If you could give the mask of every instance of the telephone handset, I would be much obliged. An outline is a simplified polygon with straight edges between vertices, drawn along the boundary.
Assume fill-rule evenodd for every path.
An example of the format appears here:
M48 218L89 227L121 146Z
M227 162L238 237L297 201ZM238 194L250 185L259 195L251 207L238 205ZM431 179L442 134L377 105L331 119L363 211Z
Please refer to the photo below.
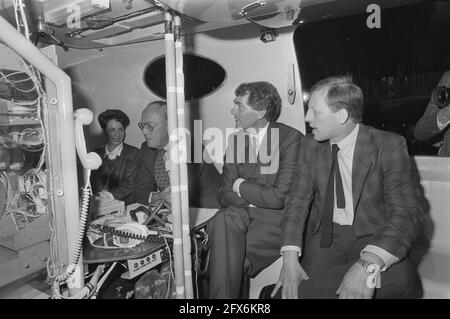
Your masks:
M76 150L82 164L85 169L95 170L99 168L102 163L102 159L97 153L93 152L87 153L86 148L83 129L83 125L87 125L91 123L93 118L92 111L86 108L82 108L75 111L73 117L74 117L75 141Z

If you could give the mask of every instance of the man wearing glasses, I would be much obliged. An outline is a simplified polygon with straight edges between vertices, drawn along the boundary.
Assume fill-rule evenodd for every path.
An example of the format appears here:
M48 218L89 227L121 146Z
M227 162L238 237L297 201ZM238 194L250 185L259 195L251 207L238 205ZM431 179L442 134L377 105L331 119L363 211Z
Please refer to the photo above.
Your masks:
M158 200L170 203L169 155L169 141L167 115L167 104L163 101L157 101L148 104L141 114L141 120L138 125L145 139L140 148L139 160L134 181L133 198L135 202L145 205ZM220 175L213 165L204 163L195 163L188 158L188 176L189 198L190 206L197 207L205 207L212 208L219 207L216 197L215 191L220 183L221 179Z
M152 192L159 192L159 197L167 202L170 202L170 182L168 172L168 144L169 140L167 124L167 111L164 102L158 101L149 104L143 111L141 115L141 121L138 125L145 139L140 148L139 161L136 172L133 194L133 198L137 202L148 206L150 199L149 197Z

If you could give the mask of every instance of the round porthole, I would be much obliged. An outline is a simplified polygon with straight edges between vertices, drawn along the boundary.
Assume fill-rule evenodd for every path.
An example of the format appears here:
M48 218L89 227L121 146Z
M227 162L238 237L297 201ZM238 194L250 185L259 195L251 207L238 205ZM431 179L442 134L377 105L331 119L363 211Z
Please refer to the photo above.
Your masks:
M221 86L225 79L226 73L224 69L217 63L209 59L200 56L189 54L184 54L183 61L183 68L185 83L185 99L188 101L192 101L205 96L211 93ZM144 71L144 81L147 87L156 95L164 99L166 98L165 56L153 60Z

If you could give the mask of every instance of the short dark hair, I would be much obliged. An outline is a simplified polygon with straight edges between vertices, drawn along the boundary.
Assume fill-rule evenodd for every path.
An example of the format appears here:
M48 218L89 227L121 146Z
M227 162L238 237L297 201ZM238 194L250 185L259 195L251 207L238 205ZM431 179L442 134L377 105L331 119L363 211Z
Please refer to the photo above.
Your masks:
M130 123L130 119L129 118L123 111L116 109L108 109L98 115L98 121L103 131L105 131L107 123L111 120L113 119L119 122L123 125L124 128L128 127Z
M235 90L235 96L243 96L249 94L247 102L250 106L256 110L266 110L265 117L269 121L275 121L279 118L281 111L282 103L281 98L276 88L272 84L267 82L260 81L258 82L253 82L243 83L238 86Z
M344 75L342 76L336 76L328 77L316 83L311 89L310 94L312 95L314 92L323 88L327 88L326 97L327 104L334 112L344 108L346 109L351 119L356 123L361 122L362 121L364 101L363 93L360 87L353 82L351 75Z

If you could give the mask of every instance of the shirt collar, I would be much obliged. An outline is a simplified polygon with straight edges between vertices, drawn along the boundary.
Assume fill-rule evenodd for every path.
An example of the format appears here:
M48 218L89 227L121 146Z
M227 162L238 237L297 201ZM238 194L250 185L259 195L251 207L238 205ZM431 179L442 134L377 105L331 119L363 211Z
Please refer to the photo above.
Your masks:
M358 133L359 129L359 124L357 124L350 134L349 134L343 139L339 142L337 144L340 150L346 151L345 150L355 146Z
M108 149L107 145L105 145L105 153L104 157L108 157L111 160L115 159L118 156L120 156L123 149L123 143L122 143L112 151L110 152Z

